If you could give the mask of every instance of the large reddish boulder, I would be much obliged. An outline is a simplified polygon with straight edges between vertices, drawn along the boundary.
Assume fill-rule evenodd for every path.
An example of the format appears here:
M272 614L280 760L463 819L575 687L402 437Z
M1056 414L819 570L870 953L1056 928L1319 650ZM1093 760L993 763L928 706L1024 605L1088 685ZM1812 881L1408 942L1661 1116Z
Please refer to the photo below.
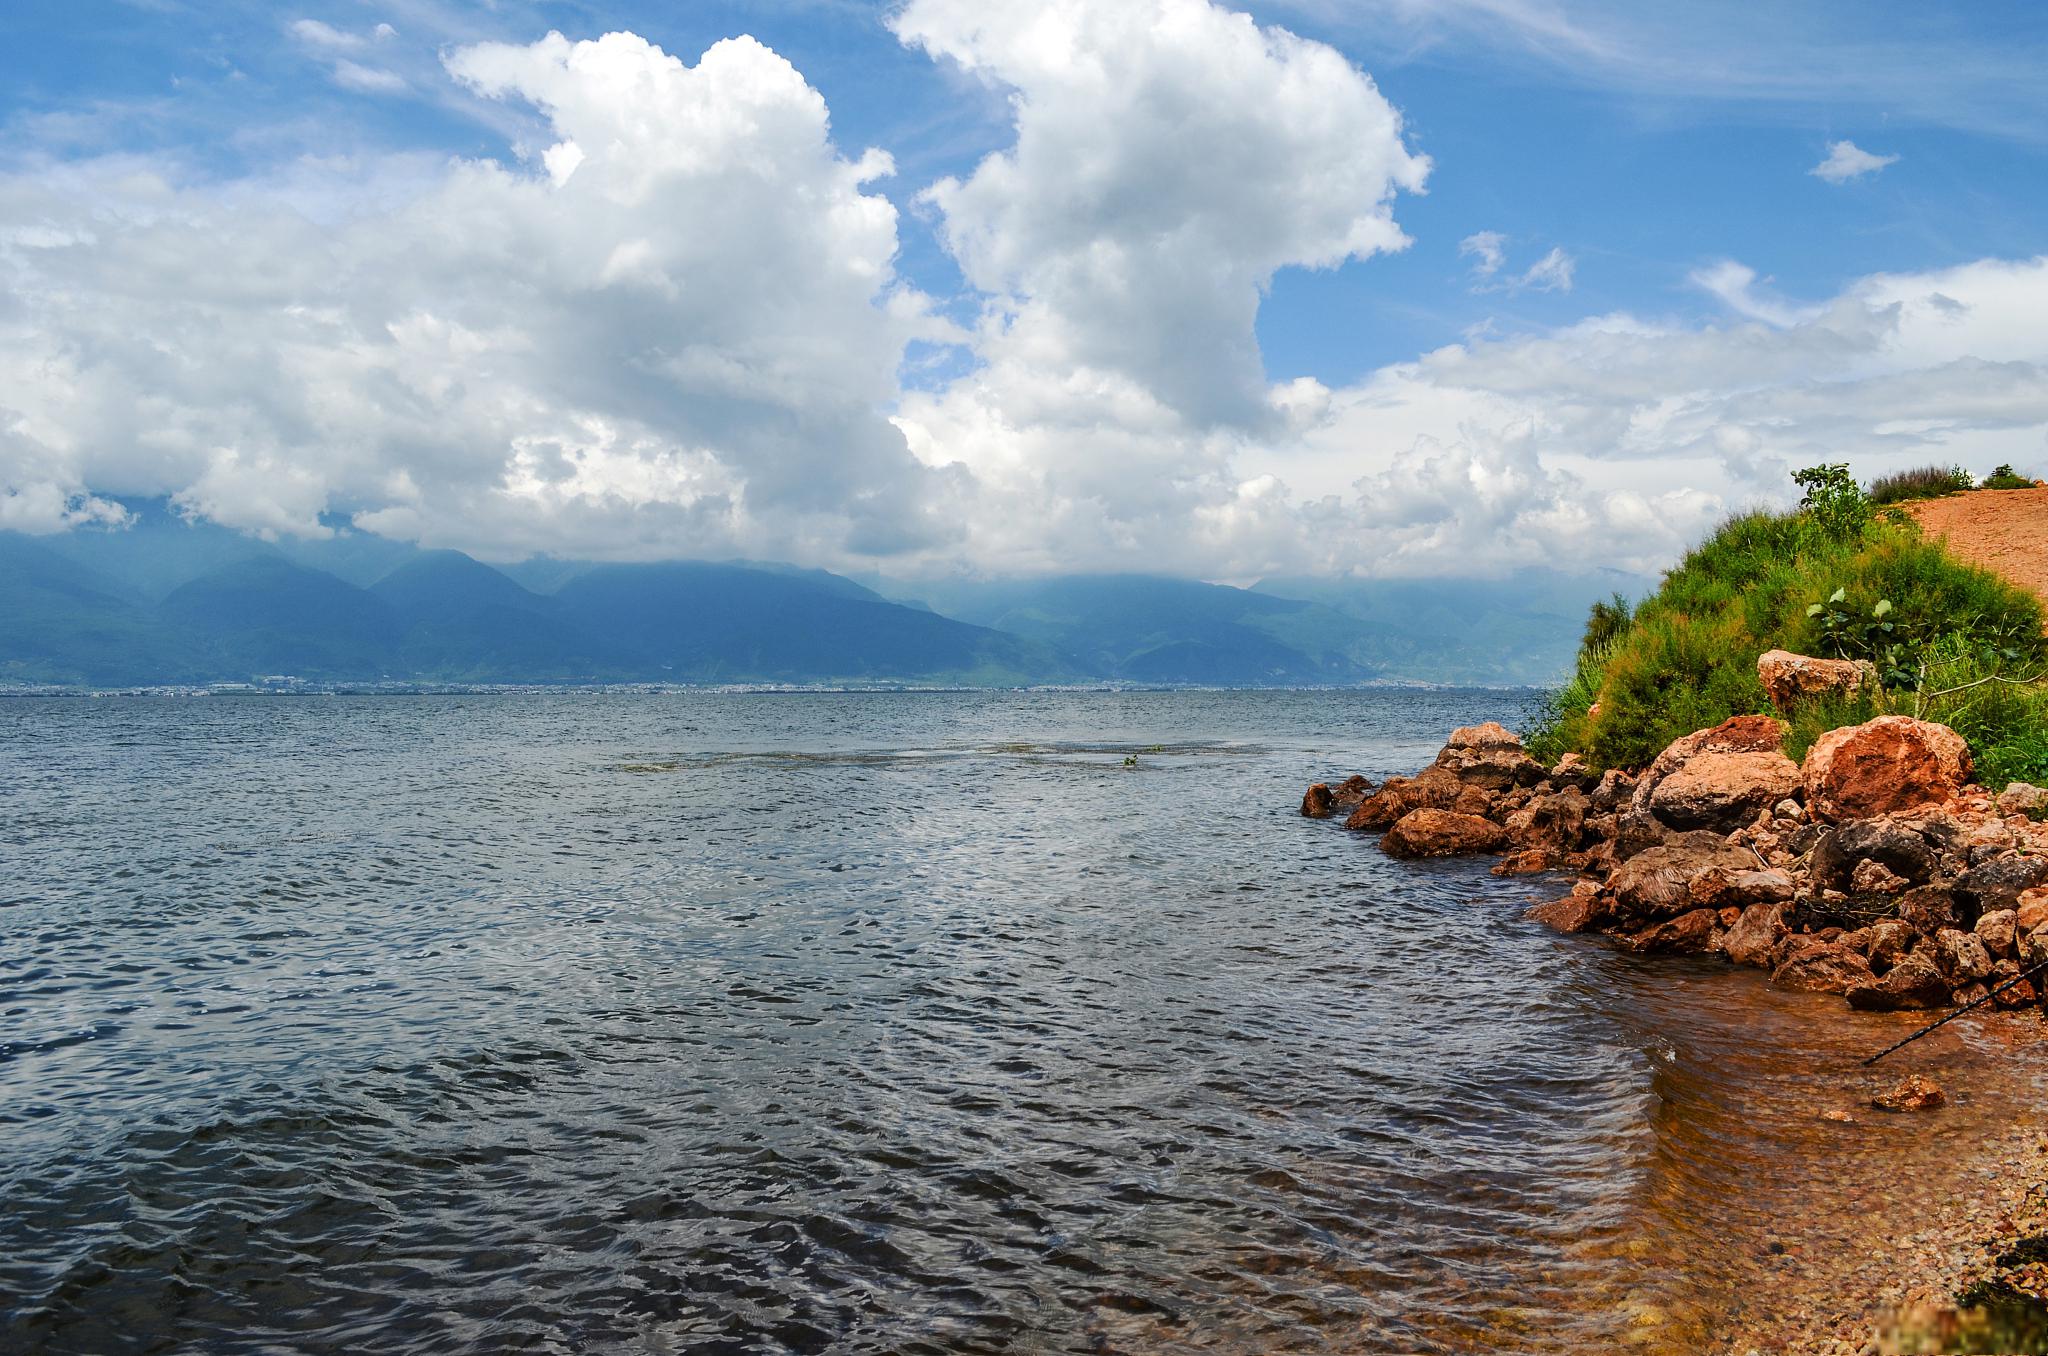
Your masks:
M1492 791L1534 786L1546 778L1546 769L1525 751L1519 737L1495 721L1456 729L1435 759L1435 766L1450 773L1469 785Z
M1692 894L1693 883L1713 872L1736 872L1756 867L1753 857L1705 835L1695 836L1706 841L1675 844L1647 849L1623 862L1609 878L1608 888L1617 912L1625 918L1655 920L1673 916L1704 904Z
M1778 751L1701 752L1690 757L1655 784L1648 801L1650 812L1665 825L1683 829L1709 829L1725 833L1756 819L1757 815L1793 795L1801 786L1801 768Z
M1697 731L1672 741L1635 781L1623 818L1623 837L1645 842L1654 841L1666 823L1655 814L1657 795L1663 783L1697 758L1714 755L1780 753L1788 726L1768 716L1739 716L1707 730ZM1666 803L1674 807L1691 803L1682 783L1679 798Z
M1411 811L1395 823L1381 839L1381 848L1391 856L1405 859L1448 856L1497 851L1507 842L1506 832L1501 826L1481 817L1445 810L1424 808Z
M1795 943L1771 976L1771 985L1779 988L1814 992L1847 993L1876 981L1866 957L1838 941L1815 939Z
M1767 696L1778 710L1789 713L1799 703L1816 698L1849 696L1867 687L1875 688L1878 676L1875 666L1868 661L1833 660L1795 654L1784 650L1771 650L1758 658L1758 675Z
M1966 741L1948 727L1903 716L1883 716L1861 725L1834 730L1819 737L1806 756L1803 775L1809 813L1824 820L1867 819L1937 804L1955 796L1967 782L1972 763Z

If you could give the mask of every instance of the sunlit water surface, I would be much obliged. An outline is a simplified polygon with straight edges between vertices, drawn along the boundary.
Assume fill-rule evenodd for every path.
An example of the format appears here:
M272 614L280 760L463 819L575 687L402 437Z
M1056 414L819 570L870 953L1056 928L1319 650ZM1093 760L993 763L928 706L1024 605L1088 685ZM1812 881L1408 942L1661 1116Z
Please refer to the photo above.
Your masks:
M1938 1066L1957 1103L1938 1121L1822 1120L1875 1085L1853 1060L1911 1028L1696 963L1637 959L1520 919L1556 882L1497 882L1480 862L1409 866L1294 808L1311 778L1411 771L1455 724L1519 712L1509 693L540 694L478 697L0 700L0 1350L36 1351L1395 1352L1697 1350L1882 1212L1910 1221L1944 1190L1946 1164L2026 1101L1968 1025L1917 1046L1897 1069Z

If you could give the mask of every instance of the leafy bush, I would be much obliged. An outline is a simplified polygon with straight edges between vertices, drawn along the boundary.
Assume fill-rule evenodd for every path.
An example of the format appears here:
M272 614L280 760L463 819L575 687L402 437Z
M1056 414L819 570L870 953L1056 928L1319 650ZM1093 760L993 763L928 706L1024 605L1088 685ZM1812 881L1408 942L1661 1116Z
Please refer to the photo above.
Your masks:
M1980 488L1989 489L2027 489L2036 488L2036 482L2015 472L2011 464L2001 464L1981 483Z
M1857 536L1870 521L1870 503L1849 472L1847 463L1821 465L1795 472L1793 478L1805 491L1800 506L1810 522L1835 539L1842 540Z
M1975 488L1975 480L1967 470L1959 466L1946 467L1928 466L1880 477L1870 484L1866 497L1872 505L1882 505L1938 497Z
M1679 563L1623 623L1604 602L1588 620L1588 645L1571 682L1558 692L1530 735L1531 750L1548 759L1576 749L1597 766L1640 767L1673 739L1736 715L1769 710L1756 670L1757 655L1773 648L1875 661L1884 686L1876 692L1794 713L1792 741L1798 754L1822 731L1896 709L1952 724L1972 743L1986 785L2048 774L2048 689L2033 680L2048 663L2041 604L2031 593L1951 556L1908 521L1877 520L1844 467L1820 467L1798 476L1808 496L1793 514L1750 512L1731 519Z

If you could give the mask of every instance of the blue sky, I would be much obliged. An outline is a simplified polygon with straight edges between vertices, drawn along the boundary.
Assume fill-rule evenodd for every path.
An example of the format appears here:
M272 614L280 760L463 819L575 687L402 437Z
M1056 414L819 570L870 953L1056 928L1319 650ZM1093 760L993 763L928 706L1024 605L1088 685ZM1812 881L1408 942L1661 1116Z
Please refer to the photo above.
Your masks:
M890 26L898 6L845 1L631 4L346 0L288 6L148 0L88 7L27 0L0 12L0 107L16 230L65 231L49 187L75 211L141 220L80 179L139 167L232 221L276 208L332 231L438 190L453 160L490 160L529 177L558 132L525 86L492 98L451 75L451 52L627 31L689 64L720 38L752 34L822 96L839 158L886 150L895 168L863 189L894 204L893 285L923 297L931 324L894 330L893 388L870 393L929 469L961 468L946 484L884 465L901 447L863 450L836 491L859 502L919 497L922 520L833 528L809 502L795 520L730 528L786 469L778 453L705 444L687 489L636 489L636 513L670 492L669 510L628 529L629 553L709 553L781 539L812 562L957 571L1127 565L1165 555L1177 569L1227 578L1302 564L1307 542L1346 534L1339 570L1454 571L1484 542L1485 568L1505 568L1588 533L1627 543L1609 563L1651 564L1734 500L1774 493L1788 458L2045 460L2029 397L2040 373L2001 328L1918 358L1913 372L2000 369L2026 407L1948 426L1931 406L1855 430L1839 411L1787 437L1784 401L1759 412L1755 376L1731 376L1685 437L1611 456L1579 424L1641 431L1660 399L1639 371L1625 408L1589 415L1586 390L1532 391L1528 377L1489 377L1425 418L1418 383L1440 393L1449 379L1416 363L1449 345L1489 370L1556 368L1587 327L1643 326L1665 345L1786 343L1789 388L1848 387L1918 341L1866 335L1819 313L1882 274L1926 279L1979 265L2021 266L2048 251L2048 16L2030 6L1865 4L1644 6L1503 0L1308 1L1242 6L1258 24L1327 45L1371 79L1402 122L1383 144L1430 161L1421 193L1386 166L1390 219L1409 243L1310 268L1300 241L1226 272L1264 287L1253 333L1267 382L1321 385L1288 431L1161 396L1159 417L1047 408L1033 381L1089 366L1085 317L1046 322L1073 348L1025 373L973 330L1001 254L1009 319L1029 318L1052 274L1007 245L984 258L979 287L947 227L999 230L1030 215L1012 202L983 220L920 195L1017 144L1023 104L1060 123L1053 86L1028 89L1028 53L959 14L924 16L924 42ZM478 525L509 478L502 430L450 436L497 477L435 495L392 469L424 435L365 426L365 472L283 494L207 492L225 457L247 474L298 485L324 453L283 414L264 426L199 429L176 456L85 456L83 430L0 451L16 518L51 528L91 517L93 494L163 493L251 531L292 531L358 515L364 527L505 556L617 540L582 476L545 523ZM86 273L45 276L17 249L17 319L46 338L62 329ZM1226 297L1173 318L1123 373L1156 396L1174 385L1156 353L1238 312ZM1127 457L1137 478L1195 465L1176 503L1105 479L1090 467ZM1024 410L1091 445L1079 462L1035 461ZM1128 48L1197 0L1102 0L1150 16L1113 39ZM1884 163L1837 183L1811 173L1843 141ZM1004 524L1028 479L1034 513L1062 527L1042 544ZM1149 192L1145 157L1133 154L1109 195ZM1755 276L1732 292L1704 281L1729 260ZM628 422L629 412L593 397L574 416ZM150 301L177 316L174 278L155 275ZM980 76L930 49L948 42L977 54ZM1349 172L1312 147L1302 177ZM18 425L59 429L62 410L26 410ZM959 450L994 427L1016 437L1002 448ZM1827 366L1816 355L1860 342L1865 356ZM1513 498L1540 503L1548 528L1512 511ZM185 401L234 398L198 380ZM1461 484L1497 499L1467 514ZM1241 85L1189 94L1227 105ZM1993 295L2013 281L1970 274ZM1104 141L1124 130L1105 109Z

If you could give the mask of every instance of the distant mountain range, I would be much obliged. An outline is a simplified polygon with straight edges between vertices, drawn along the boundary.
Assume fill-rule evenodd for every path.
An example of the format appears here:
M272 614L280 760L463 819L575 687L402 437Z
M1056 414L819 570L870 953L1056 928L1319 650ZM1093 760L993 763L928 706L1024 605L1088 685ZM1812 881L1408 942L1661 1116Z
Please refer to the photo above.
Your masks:
M1379 679L1509 683L1551 682L1568 667L1587 602L1610 591L1643 592L1645 580L1551 575L1501 582L1268 580L1251 589L1143 576L1080 576L1020 581L873 588L826 572L753 562L608 564L541 559L500 570L454 551L424 551L357 532L274 544L181 517L159 502L130 505L137 520L122 530L81 529L45 538L0 533L0 684L143 685L253 680L562 683L625 681L1007 685L1096 681L1242 686L1362 683Z

